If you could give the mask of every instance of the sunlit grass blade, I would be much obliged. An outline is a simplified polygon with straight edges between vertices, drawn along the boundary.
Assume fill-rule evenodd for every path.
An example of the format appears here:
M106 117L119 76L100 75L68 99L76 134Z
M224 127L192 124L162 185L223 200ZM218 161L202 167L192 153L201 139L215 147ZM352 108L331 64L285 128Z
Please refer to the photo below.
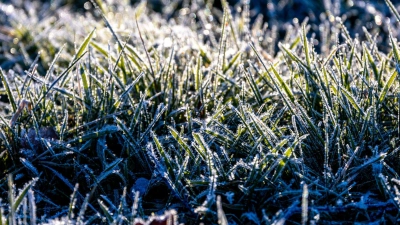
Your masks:
M214 131L210 129L206 129L205 132L210 135L214 137L225 146L229 147L233 145L234 144L233 139L233 137L229 137L228 135L224 135Z
M116 112L115 111L119 106L122 102L126 95L129 94L129 93L140 79L144 76L144 73L142 73L127 87L123 93L121 93L118 99L113 105L110 110L110 113Z
M111 62L116 62L116 58L108 53L108 51L106 50L97 43L95 41L91 41L90 44L92 47L100 53L107 58L110 57L110 59L113 61Z
M240 57L242 54L242 52L239 52L235 54L229 62L228 65L226 65L223 69L223 74L224 74L231 68L232 68L233 65L235 65L236 61L241 58Z
M302 24L302 35L301 35L303 43L305 58L306 56L306 60L308 68L311 68L310 50L309 47L307 37L305 24Z
M83 54L69 65L55 80L51 83L47 89L36 102L38 103L42 101L46 96L55 86L61 79L66 77L69 73L70 71L75 65L84 55L86 53L83 53ZM34 109L35 111L39 106L39 104L37 104ZM61 84L60 86L62 87L63 85Z
M398 43L394 40L392 31L391 30L389 26L389 36L392 47L392 50L397 63L399 64L400 62L400 52L398 47Z
M195 158L189 146L183 139L175 129L169 126L167 127L172 136L179 144L187 153L190 157L190 158L194 159Z
M270 64L270 67L273 73L278 80L281 86L291 101L294 102L295 98L291 90L280 75L273 64ZM269 74L268 70L267 73Z
M366 55L369 63L372 68L374 75L375 81L378 82L379 86L382 87L382 82L379 76L379 74L378 69L373 58L371 54L367 48L365 44L363 44L363 48L364 52Z
M287 148L282 157L284 158L280 159L278 166L271 180L274 181L276 181L279 176L280 176L283 171L283 170L286 166L291 156L294 149L294 147L293 149L294 144L291 144L293 145L288 148Z
M385 1L388 6L390 10L393 14L397 20L400 25L400 15L397 10L396 8L390 0L385 0Z
M92 38L94 33L95 33L96 29L95 27L85 38L83 42L81 44L77 51L72 60L72 62L81 57L84 53Z
M284 95L281 89L282 89L278 83L275 79L270 73L269 70L263 61L261 57L258 52L253 45L250 45L255 53L256 53L257 57L262 64L267 73L269 77L272 81L276 89L282 97L285 103L294 114L295 112L295 110L293 106L289 101L285 95L284 97ZM275 69L275 72L273 66L271 63L271 67L275 76L279 79L279 81L283 87L284 90L292 101L293 103L294 97L292 93L283 80L277 72Z
M293 60L301 65L305 68L308 68L308 66L303 62L302 61L297 55L290 50L291 49L286 48L284 44L280 43L279 46L280 48L284 50L285 53Z
M167 152L165 150L155 134L153 133L155 132L150 132L152 138L156 146L156 147L162 158L162 161L165 162L166 166L168 171L171 176L174 174L172 164L170 158L171 158Z
M257 101L260 106L263 104L263 100L258 87L252 76L249 73L249 71L246 72L243 67L242 69L244 74L250 86Z
M362 108L361 108L359 104L356 100L353 95L349 93L346 89L342 88L340 89L343 94L353 107L355 109L363 116L364 116L364 112Z
M390 89L397 77L398 73L397 69L396 71L395 69L392 74L389 79L388 79L381 92L379 96L379 104L381 104L385 98L389 89Z
M140 144L143 141L146 136L151 130L155 124L157 122L158 122L161 117L167 108L167 106L160 105L160 107L162 107L159 111L157 115L156 115L154 119L143 134L142 135L139 142Z
M207 152L206 148L207 148L203 138L199 133L194 133L192 134L193 136L195 141L199 147L200 148L195 148L204 161L207 162Z

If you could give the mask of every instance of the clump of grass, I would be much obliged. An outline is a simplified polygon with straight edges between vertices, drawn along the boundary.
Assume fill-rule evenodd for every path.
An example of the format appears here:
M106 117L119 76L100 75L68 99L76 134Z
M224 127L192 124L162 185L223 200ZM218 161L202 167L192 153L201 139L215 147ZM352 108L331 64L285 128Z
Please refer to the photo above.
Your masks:
M223 224L264 223L269 224L289 222L308 223L387 221L395 223L398 212L398 156L399 127L398 62L400 58L398 43L391 27L400 23L386 25L390 50L384 53L372 34L365 29L364 38L349 33L342 18L321 15L322 24L309 24L308 20L288 24L284 39L279 39L275 28L259 20L250 24L250 5L242 4L240 13L235 11L223 0L222 11L200 2L193 2L179 10L180 14L168 20L161 14L149 13L144 2L134 7L124 3L109 4L101 1L92 1L92 14L79 15L48 5L48 14L41 14L38 7L27 7L29 15L21 7L8 11L10 5L0 5L9 24L7 37L13 41L4 43L3 49L17 48L25 58L19 61L4 52L6 67L1 70L2 94L8 98L1 115L0 146L1 196L9 201L0 212L0 220L9 224L22 223L50 222L135 224L144 222L134 218L147 218L153 213L187 224ZM396 19L399 13L390 1L385 1ZM27 183L16 198L14 189ZM45 15L29 21L36 14ZM318 34L313 26L326 33ZM54 24L52 28L44 29L48 24Z

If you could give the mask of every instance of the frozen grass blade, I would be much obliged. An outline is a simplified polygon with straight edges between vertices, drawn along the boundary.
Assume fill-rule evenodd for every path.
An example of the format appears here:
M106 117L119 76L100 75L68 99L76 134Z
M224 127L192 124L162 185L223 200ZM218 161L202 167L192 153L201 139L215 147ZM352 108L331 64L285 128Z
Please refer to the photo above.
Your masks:
M396 79L398 74L398 71L396 70L394 70L392 74L389 79L388 79L381 92L379 96L379 100L378 104L382 104L386 96L388 91L391 87Z
M247 81L248 81L249 84L258 103L261 106L263 104L263 100L258 87L252 76L250 75L250 71L248 71L246 72L242 66L241 70L242 69Z
M393 14L397 20L397 21L400 25L400 17L399 13L398 13L396 8L390 0L385 0L385 1L388 6L390 10Z
M91 189L92 188L99 185L101 181L105 179L114 172L114 169L124 160L121 158L117 158L117 159L107 165L107 166L96 179L96 181L95 183L91 185Z
M98 200L99 205L105 216L109 224L113 224L114 218L113 220L112 214L107 207L102 201Z
M357 102L353 96L353 95L348 92L345 88L341 88L340 90L344 95L349 102L350 102L354 109L355 109L363 116L364 116L364 112L363 110Z
M228 225L228 221L222 207L221 198L222 197L218 195L217 198L217 203L216 201L217 206L218 222L218 224L223 225Z
M73 193L71 194L69 207L68 210L68 214L67 216L68 220L72 220L74 217L74 210L76 206L77 197L76 197L79 185L80 184L76 184L74 188Z
M23 164L25 168L26 168L36 177L40 176L39 175L38 171L37 170L32 164L32 163L25 159L24 158L20 158L21 163Z
M175 129L169 126L167 127L172 136L178 143L186 152L190 157L190 158L194 159L195 158L189 146L183 139Z
M364 52L366 55L369 63L372 68L374 74L375 82L376 80L381 88L382 86L382 81L381 81L377 67L373 58L366 46L367 45L363 44L363 48Z
M284 46L285 45L281 43L280 42L279 47L284 50L287 55L293 60L298 63L305 68L311 69L309 68L308 68L306 64L304 64L300 58L294 53L289 49Z
M258 60L261 62L269 77L272 81L276 89L283 98L288 107L294 112L295 111L290 103L286 101L286 99L278 83L270 73L267 67L263 61L261 57L258 52L253 45L250 45L255 53L256 53ZM270 66L275 76L278 80L283 89L292 102L294 101L294 96L291 91L281 77L272 64Z
M2 81L3 86L6 90L7 96L9 99L10 103L12 107L12 108L14 114L17 110L17 108L15 100L10 87L9 82L2 69L0 67L0 77Z
M282 157L282 159L280 159L274 175L273 176L271 180L273 182L277 181L278 177L280 177L280 176L287 164L291 157L295 147L297 144L297 142L293 142L291 146L286 149Z
M307 184L304 183L303 185L302 202L302 225L303 225L307 224L308 218L308 209L309 193Z
M150 132L151 136L161 157L162 157L162 161L165 162L167 169L170 175L174 174L172 164L170 160L171 158L167 152L165 152L165 150L155 134L153 133L155 132Z
M117 126L113 125L106 125L101 129L97 131L91 132L89 132L81 136L68 141L69 144L82 143L86 141L94 138L98 138L106 135L114 133L119 131L119 129Z
M100 53L107 58L110 57L110 59L114 62L116 62L116 58L108 53L108 51L106 50L94 41L91 41L90 44L92 47Z
M84 40L78 49L72 60L72 62L78 59L79 58L81 58L86 50L87 47L91 41L92 37L96 30L96 28L94 28L85 38ZM86 88L88 88L87 86Z
M38 178L36 178L31 181L32 182L27 183L24 187L20 192L20 194L9 204L12 204L11 208L12 212L10 216L13 217L16 215L14 214L17 210L21 204L21 203L26 196L31 187L36 183L37 179ZM11 219L11 220L14 220L16 218L7 219L6 224L9 224Z
M311 65L310 52L308 43L306 33L306 29L305 24L302 24L302 36L301 36L302 38L304 50L304 53L305 55L308 68L311 69Z
M279 82L281 86L285 92L286 94L293 103L295 99L295 98L291 90L287 85L283 79L279 74L274 65L272 64L270 64L270 67L273 73ZM271 79L273 79L271 75L270 75L268 70L267 69L267 74L269 75Z
M400 51L399 51L397 42L394 40L392 32L389 26L389 36L392 47L392 51L393 51L396 62L398 65L400 62Z
M155 73L152 65L150 56L143 39L142 36L139 26L137 19L138 21L138 15L135 15L135 19L136 25L139 35L141 42L146 54L148 61L150 69L150 71L152 75L154 80L155 80Z
M55 80L51 83L47 89L36 102L39 103L43 100L46 96L55 86L61 79L66 77L69 73L69 72L75 65L84 55L86 53L83 53L83 54L69 65ZM35 108L33 110L35 111L39 106L39 104L36 104ZM62 84L61 86L63 86Z
M226 65L223 69L223 74L224 74L231 68L235 65L237 60L241 58L240 57L242 54L242 52L239 52L235 54L229 62L228 65Z
M157 121L159 121L159 120L167 108L167 106L160 105L159 107L163 107L161 109L155 117L154 119L143 134L142 134L140 139L139 142L140 143L142 142L147 135L151 130Z
M124 92L120 94L119 99L114 103L109 112L112 113L116 112L115 111L119 106L122 102L126 95L128 94L144 75L143 71L131 84L129 84L128 88L127 86Z
M192 133L193 137L198 146L198 148L195 148L201 157L202 157L203 161L207 162L208 157L206 156L208 155L207 150L206 144L201 134L197 133Z

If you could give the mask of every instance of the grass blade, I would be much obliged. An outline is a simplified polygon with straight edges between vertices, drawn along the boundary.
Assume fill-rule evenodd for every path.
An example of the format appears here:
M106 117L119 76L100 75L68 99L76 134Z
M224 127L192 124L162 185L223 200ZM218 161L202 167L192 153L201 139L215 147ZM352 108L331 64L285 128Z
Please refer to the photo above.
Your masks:
M390 0L385 0L386 3L390 9L390 10L396 18L399 24L400 24L400 17L399 13L398 13L396 8L392 3Z
M9 83L9 82L2 69L0 67L0 76L3 85L6 90L7 95L11 104L13 112L14 114L17 110L17 108L15 100L10 88Z
M78 49L72 61L74 61L82 56L83 56L84 53L92 38L94 33L95 33L96 29L95 27L85 38L84 40Z
M381 92L379 97L379 101L378 104L381 104L383 101L388 91L391 87L393 84L398 74L397 70L394 70L394 71L384 86Z
M168 129L172 136L178 143L188 154L190 157L190 158L194 159L195 158L189 146L183 139L175 129L169 126L167 126Z

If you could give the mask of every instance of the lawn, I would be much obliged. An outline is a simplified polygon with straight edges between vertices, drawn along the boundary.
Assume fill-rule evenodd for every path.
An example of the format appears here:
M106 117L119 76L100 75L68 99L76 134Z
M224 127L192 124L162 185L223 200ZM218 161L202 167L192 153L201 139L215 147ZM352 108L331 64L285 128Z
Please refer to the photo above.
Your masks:
M254 224L351 224L355 223L394 224L399 222L400 192L400 146L400 45L400 4L393 0L378 1L303 1L299 0L277 1L159 1L139 2L103 0L81 1L28 1L10 0L0 3L0 215L0 224L146 224Z

